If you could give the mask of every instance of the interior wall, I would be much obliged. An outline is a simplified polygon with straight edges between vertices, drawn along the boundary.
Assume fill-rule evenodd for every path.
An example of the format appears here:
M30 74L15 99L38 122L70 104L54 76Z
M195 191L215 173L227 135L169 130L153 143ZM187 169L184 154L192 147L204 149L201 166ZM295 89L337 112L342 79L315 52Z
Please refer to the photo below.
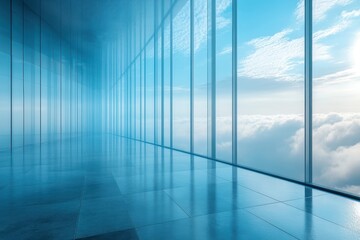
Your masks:
M68 30L62 23L62 19L71 17L67 11L62 11L62 6L58 6L62 16L59 20L60 29L55 29L46 22L41 16L42 9L34 9L34 6L29 6L21 0L5 0L0 2L0 121L0 150L8 150L28 145L56 140L76 136L83 133L99 131L101 118L97 117L101 111L101 105L97 103L100 98L100 91L97 86L99 73L98 60L95 56L82 51L83 39L80 34Z

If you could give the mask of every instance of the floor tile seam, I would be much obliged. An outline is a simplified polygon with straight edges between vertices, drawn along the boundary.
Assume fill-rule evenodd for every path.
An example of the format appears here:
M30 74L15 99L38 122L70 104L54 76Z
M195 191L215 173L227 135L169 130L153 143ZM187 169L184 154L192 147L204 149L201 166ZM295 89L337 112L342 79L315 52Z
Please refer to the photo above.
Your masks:
M268 205L278 203L280 203L280 201L274 199L270 199L274 201L272 202L265 203L261 204L258 204L250 206L244 207L237 207L238 204L233 202L234 201L233 198L226 197L222 196L220 196L220 199L228 202L229 203L237 209L251 208L252 207ZM184 187L170 188L162 190L165 191L167 194L167 191L174 189L177 190L175 189L188 188L186 189L190 188L186 186L187 187ZM170 195L169 192L168 195Z
M360 239L360 231L356 231L356 230L340 224L333 221L325 218L313 213L308 212L308 211L302 209L289 204L286 202L281 202L284 204L295 209L299 210L318 218L325 221L338 226L344 229L352 232L358 235Z
M344 226L343 226L331 221L318 216L310 213L301 209L295 207L287 204L286 203L282 203L284 204L295 209L305 213L305 214L309 214L319 219L320 220L322 220L331 224L333 224L343 229L344 230L346 230L360 237L360 233L355 231L355 230L348 228ZM261 217L256 214L249 211L251 208L250 208L245 209L245 210L259 217L260 219ZM264 221L266 221L265 218ZM255 206L254 208L256 208Z
M261 204L254 205L246 207L242 207L238 209L247 209L254 208L258 207L271 205L281 203L277 201L278 202L273 202Z
M130 192L122 193L124 192L122 192L120 187L118 186L120 191L123 196L131 195L136 194L151 192L162 191L167 189L169 188L159 188L142 191Z
M44 207L53 205L58 204L65 204L73 201L77 199L75 197L74 199L59 201L55 201L39 203L30 203L22 205L20 204L9 204L9 206L17 208L28 208L39 207L44 206Z
M282 200L278 199L275 198L258 191L244 185L242 185L238 183L236 183L240 186L257 193L269 198L270 198L279 202L283 202L290 201L298 200L307 198L309 197L302 197L291 199ZM328 193L324 193L324 194L314 196L314 197L318 197L326 195L330 195ZM314 189L313 187L312 189Z
M122 231L133 230L131 229L136 230L134 226L128 228L126 228L119 230L104 232L97 233L94 235L87 235L76 237L75 236L74 240L78 240L95 237L107 234L114 233ZM90 234L92 234L91 232Z
M214 183L206 183L202 185L194 187L196 189L200 189L210 185L210 186L215 185L230 184L235 182L229 181L226 182ZM252 189L241 185L236 183L238 186L247 190L261 195L272 199L278 202L280 202L280 200L270 197L262 193L255 191ZM178 186L169 188L165 188L162 190L167 190L183 188L188 188L193 185L192 184L188 184L186 185Z
M209 213L205 213L196 215L190 216L190 218L203 217L208 215L212 215L222 213L228 213L236 211L244 210L257 207L265 206L280 203L278 202L272 202L274 203L270 203L259 205L257 205L245 207L237 207L233 204L231 202L231 204L234 208L230 210L222 210L214 212Z
M267 223L273 227L290 236L294 238L295 239L301 240L301 238L298 238L292 234L288 232L280 227L277 226L271 222L251 212L247 209L245 209L243 210L250 214L259 219Z
M80 204L79 206L78 217L75 225L75 229L73 239L76 239L79 226L80 219L82 206L83 204L84 199L85 187L86 176L84 175L83 183L83 187L82 191Z
M123 193L116 180L114 176L114 180L116 184L121 195L124 199L126 202L126 199L130 197L132 195L142 194L153 192L160 192L164 191L164 188L158 189L144 190L146 191L133 192Z
M84 196L83 199L86 200L94 200L103 198L114 197L123 197L123 193L122 195L119 189L119 193L115 193L114 195L106 196Z
M153 226L166 224L174 222L178 222L187 220L191 220L193 218L191 217L182 217L180 218L169 220L164 221L160 222L147 224L136 226L134 228L137 232L140 229L149 227Z
M160 226L168 223L181 221L204 217L223 213L229 213L234 211L220 211L222 212L210 213L212 214L197 215L192 217L186 218L175 219L173 220L167 221L160 223L151 224L140 226L135 227L136 230L138 231L142 229L143 228L145 228L153 226ZM297 238L291 234L276 226L261 218L256 215L255 215L250 212L246 211L246 209L239 209L236 211L245 211L257 218L267 223L271 226L283 232L287 235L291 236L292 238L300 240L301 239Z
M255 192L256 193L266 197L274 200L278 202L282 201L278 199L277 199L266 194L258 191L259 190L255 190L251 188L241 184L236 181L235 183L239 186L251 191ZM235 181L231 181L229 182L233 182Z
M30 187L38 185L45 185L43 186L50 185L59 185L59 182L56 182L54 179L54 181L39 183L26 184L22 183L16 184L9 184L5 186L8 187L17 187L15 188L22 187Z
M124 195L119 186L118 181L117 181L115 176L114 175L113 171L111 171L111 174L114 181L121 195L124 196Z
M147 174L141 174L139 173L128 176L115 176L113 170L112 173L115 179L116 178L125 178L141 176L155 176L158 174L151 174L153 173ZM174 173L183 173L192 171L190 170L180 170L178 171L168 171L164 172L165 174L172 175ZM207 169L198 169L194 171L200 171L205 170ZM220 179L224 180L228 182L232 182L226 179L222 178ZM215 175L216 174L210 173L211 174L215 176L215 177L219 177Z
M135 227L131 227L133 228L122 229L124 230L113 231L102 233L94 235L85 236L83 237L73 239L76 240L80 240L88 238L92 237L90 238L97 237L103 235L115 233L125 231L134 230L138 238L138 235Z
M165 191L164 190L160 190L169 197L171 201L175 203L175 205L179 207L179 209L185 213L188 218L191 218L190 214L186 211L184 210L186 209L182 209L184 208L180 205L179 204L172 196Z
M27 204L19 203L11 203L7 204L8 207L21 208L26 208L33 207L44 206L56 204L61 204L73 201L77 199L78 198L70 198L72 199L62 200L61 201L57 200L48 202L32 203L25 203Z
M280 200L278 201L284 203L294 201L303 200L312 198L316 198L321 197L329 194L323 194L321 195L317 195L305 197L291 198L293 199Z

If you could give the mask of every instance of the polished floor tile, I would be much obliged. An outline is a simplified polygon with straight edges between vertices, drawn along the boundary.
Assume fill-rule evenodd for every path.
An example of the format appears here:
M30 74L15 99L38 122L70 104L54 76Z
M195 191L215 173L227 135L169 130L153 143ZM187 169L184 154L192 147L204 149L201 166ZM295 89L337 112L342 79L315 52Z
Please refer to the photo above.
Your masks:
M78 218L80 207L80 201L72 201L67 202L48 204L35 205L22 207L16 206L1 210L0 219L0 239L71 239L75 236L76 223Z
M274 204L247 209L249 212L270 223L280 229L292 235L299 239L344 239L360 239L360 235L348 229L338 225L330 222L318 217L283 203Z
M101 135L67 139L60 142L47 143L40 146L28 146L23 149L17 149L10 153L0 152L0 239L62 239L225 239L360 239L360 203L354 200L243 169L159 147L110 135Z
M84 199L81 203L81 208L78 222L77 226L76 237L79 238L97 235L106 233L111 232L123 230L132 228L133 225L127 210L124 198L122 197L109 197L107 198Z
M203 186L193 186L169 189L165 190L180 207L191 216L201 215L232 210L277 202L277 201L266 196L240 186L233 182L224 182L226 183L210 184L203 184Z
M76 182L73 183L59 184L54 183L50 184L22 185L18 186L7 186L2 190L2 194L0 196L0 210L9 206L21 206L43 204L48 204L68 201L75 200L80 200L82 196L83 187Z
M139 239L137 235L137 233L135 229L130 229L126 230L107 233L99 235L91 236L92 237L79 238L76 240L114 240L112 239L119 240L137 240Z
M182 239L192 240L205 239L209 240L216 239L275 239L279 240L286 239L296 239L296 238L249 213L242 210L236 210L238 211L233 211L214 214L202 216L181 220L140 228L138 228L138 234L140 238L144 240L164 239L184 240Z
M183 218L187 218L188 216L167 194L163 191L155 191L151 192L145 192L134 194L129 195L125 196L127 205L126 206L135 227L148 225L165 222Z
M114 179L109 177L104 177L106 178L100 178L99 177L97 181L87 181L84 188L83 193L83 199L101 198L121 196L121 193Z
M216 170L216 175L222 178L236 182L240 185L279 201L284 201L304 198L310 188L306 187L302 185L272 177L242 169L236 168L236 172L232 169L221 168ZM326 194L325 192L313 189L312 192L312 196L316 196Z
M360 202L355 201L341 196L338 196L331 194L315 197L286 202L287 204L307 212L320 218L325 219L332 222L336 224L350 229L360 234Z

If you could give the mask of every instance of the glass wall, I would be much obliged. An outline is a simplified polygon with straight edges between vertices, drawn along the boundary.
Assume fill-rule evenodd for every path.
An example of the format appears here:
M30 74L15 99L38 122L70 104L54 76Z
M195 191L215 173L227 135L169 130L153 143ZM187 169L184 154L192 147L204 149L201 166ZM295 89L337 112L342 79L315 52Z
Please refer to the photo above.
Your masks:
M129 108L129 101L142 102L143 107L136 105L136 112L142 112L139 120L143 133L142 140L205 156L294 180L359 194L360 184L357 174L360 166L356 157L359 140L358 133L359 97L357 79L359 75L359 38L360 4L354 1L286 0L164 0L137 2L136 10L141 9L134 22L143 23L143 27L128 28L132 37L141 39L141 45L118 66L122 83L117 91L123 93L123 108ZM305 52L305 36L312 37L313 52ZM136 98L128 96L131 87L142 83L142 87L136 93ZM312 14L313 31L306 27L305 15ZM313 68L313 75L305 75L305 58ZM305 96L305 83L311 83L313 96ZM130 111L124 111L118 121L127 121ZM312 181L305 177L305 170L313 170ZM305 154L305 145L313 140L312 149ZM121 48L127 53L129 44L127 39ZM304 116L309 107L313 107L313 115ZM120 135L129 136L126 126ZM314 135L305 139L305 133L310 131ZM313 125L305 123L305 117L313 121ZM305 159L313 160L311 165L305 165ZM129 76L141 76L141 80ZM305 7L305 2L314 6Z
M94 60L98 53L94 51L93 56L89 57L80 50L86 48L85 44L81 45L79 40L80 36L69 30L63 32L63 23L59 22L59 31L55 31L42 17L40 1L31 7L21 0L6 0L0 2L0 148L0 152L42 142L47 142L76 135L80 133L100 131L99 120L94 120L93 116L101 114L101 110L99 106L100 92L98 85L94 84L94 79L99 78L99 71L93 66L98 66L98 60ZM57 6L63 18L70 18L72 13L60 10L71 1L59 1ZM83 39L84 44L87 39Z
M11 44L10 7L10 0L6 0L0 2L0 67L0 116L1 114L0 123L1 127L0 130L0 150L4 149L8 149L11 145Z

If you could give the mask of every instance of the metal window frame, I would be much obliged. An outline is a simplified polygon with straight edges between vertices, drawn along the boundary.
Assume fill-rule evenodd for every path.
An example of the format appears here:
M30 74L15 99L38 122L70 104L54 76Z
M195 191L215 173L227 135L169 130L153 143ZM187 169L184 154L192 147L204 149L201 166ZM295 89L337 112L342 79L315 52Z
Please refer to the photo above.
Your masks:
M232 0L232 161L233 165L238 163L237 158L237 146L238 148L237 141L237 128L238 126L237 117L238 103L237 105L238 98L237 94L238 90L237 83L237 0Z
M313 180L312 171L312 23L312 0L305 0L305 61L305 150L304 169L304 177L305 183L312 184L312 178Z

